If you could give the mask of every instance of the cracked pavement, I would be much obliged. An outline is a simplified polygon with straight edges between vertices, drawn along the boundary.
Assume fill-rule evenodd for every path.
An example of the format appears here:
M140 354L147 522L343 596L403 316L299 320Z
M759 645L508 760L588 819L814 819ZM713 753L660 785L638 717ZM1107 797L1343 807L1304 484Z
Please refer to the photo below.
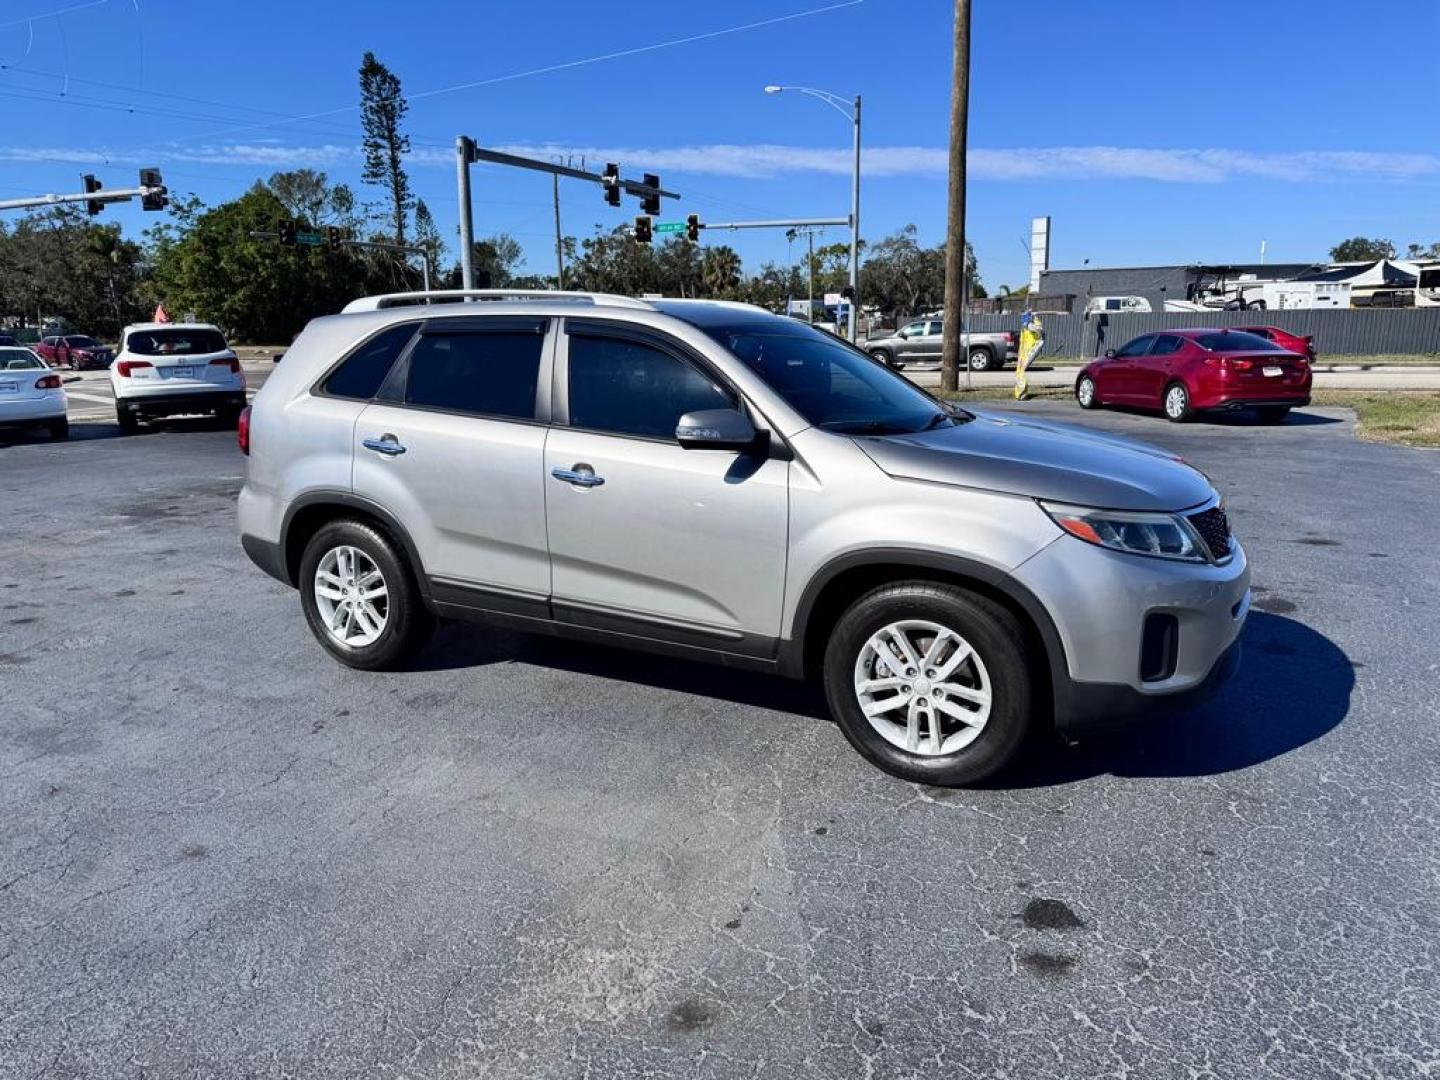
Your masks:
M450 626L409 672L373 675L339 668L309 637L295 595L250 566L236 542L232 502L243 468L231 435L180 423L158 434L116 439L113 426L77 424L73 443L0 446L0 974L0 1076L9 1077L1062 1077L1416 1077L1440 1074L1440 645L1440 564L1429 507L1440 484L1440 454L1357 442L1345 412L1312 409L1276 430L1232 420L1185 426L1044 402L1025 408L1151 439L1191 459L1220 485L1254 566L1257 595L1242 673L1210 704L1111 740L1042 749L1021 768L977 790L932 790L889 779L854 755L809 689L763 677L547 639Z

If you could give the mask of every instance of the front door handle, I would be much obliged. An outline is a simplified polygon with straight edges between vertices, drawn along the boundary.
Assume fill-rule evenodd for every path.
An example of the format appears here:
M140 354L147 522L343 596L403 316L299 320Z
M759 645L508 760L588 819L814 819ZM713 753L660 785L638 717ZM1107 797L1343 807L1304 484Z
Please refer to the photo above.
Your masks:
M558 467L552 469L552 476L557 479L584 488L591 488L600 486L604 484L604 479L594 474L593 470L590 466L578 464L570 469Z
M364 438L362 445L366 448L386 456L393 457L406 453L406 447L398 442L396 436L390 433L386 433L378 438Z

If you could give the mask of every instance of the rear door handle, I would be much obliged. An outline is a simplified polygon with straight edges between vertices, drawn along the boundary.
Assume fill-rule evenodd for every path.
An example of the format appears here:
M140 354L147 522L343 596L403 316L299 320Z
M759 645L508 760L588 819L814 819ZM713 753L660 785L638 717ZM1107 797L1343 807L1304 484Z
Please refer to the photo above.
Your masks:
M557 479L580 487L589 488L597 487L604 484L604 479L595 475L592 469L588 466L579 465L572 469L557 467L552 469L552 476Z
M366 448L386 456L393 457L406 453L406 447L398 442L393 434L387 433L378 438L364 438L362 445Z

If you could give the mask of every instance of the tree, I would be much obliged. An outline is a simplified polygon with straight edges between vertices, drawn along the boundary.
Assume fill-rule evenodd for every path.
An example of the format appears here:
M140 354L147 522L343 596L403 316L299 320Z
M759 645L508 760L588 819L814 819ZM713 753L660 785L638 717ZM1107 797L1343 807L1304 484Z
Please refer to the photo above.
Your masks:
M445 245L441 234L426 203L422 200L417 200L415 207L415 246L422 249L433 273L440 265L444 257Z
M516 271L524 261L523 251L519 243L511 236L503 232L475 241L472 251L472 264L477 281L488 281L491 288L502 288L513 285Z
M1395 257L1396 249L1392 241L1385 239L1374 239L1357 236L1343 241L1329 250L1333 262L1358 262L1367 261L1371 262Z
M1440 258L1440 243L1433 243L1426 247L1418 243L1412 243L1407 246L1406 258L1410 260L1423 259L1433 259Z
M364 55L359 72L361 101L362 147L364 162L362 173L363 182L385 188L389 195L395 243L404 244L407 215L412 203L412 190L402 161L410 149L410 139L401 131L401 124L408 110L408 104L402 95L400 80L368 50Z
M739 290L743 266L738 253L726 244L705 249L701 266L701 283L709 298L722 299L733 298Z

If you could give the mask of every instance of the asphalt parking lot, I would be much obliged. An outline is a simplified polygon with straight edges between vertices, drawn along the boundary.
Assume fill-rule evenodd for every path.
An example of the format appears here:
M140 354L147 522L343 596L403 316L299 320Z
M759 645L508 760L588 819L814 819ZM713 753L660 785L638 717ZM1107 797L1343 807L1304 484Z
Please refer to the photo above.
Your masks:
M1185 425L1040 401L1023 408L1152 439L1201 466L1220 487L1254 566L1257 599L1240 674L1212 703L1113 740L1051 749L981 790L928 790L883 776L853 753L809 690L776 680L545 639L447 627L410 672L372 675L339 668L308 635L295 595L250 566L235 540L233 504L244 467L231 435L192 421L124 439L113 424L78 422L70 444L25 439L0 449L0 1077L1091 1077L1412 1077L1440 1069L1440 568L1432 505L1440 484L1440 454L1355 441L1347 412L1306 409L1277 430L1229 420Z

